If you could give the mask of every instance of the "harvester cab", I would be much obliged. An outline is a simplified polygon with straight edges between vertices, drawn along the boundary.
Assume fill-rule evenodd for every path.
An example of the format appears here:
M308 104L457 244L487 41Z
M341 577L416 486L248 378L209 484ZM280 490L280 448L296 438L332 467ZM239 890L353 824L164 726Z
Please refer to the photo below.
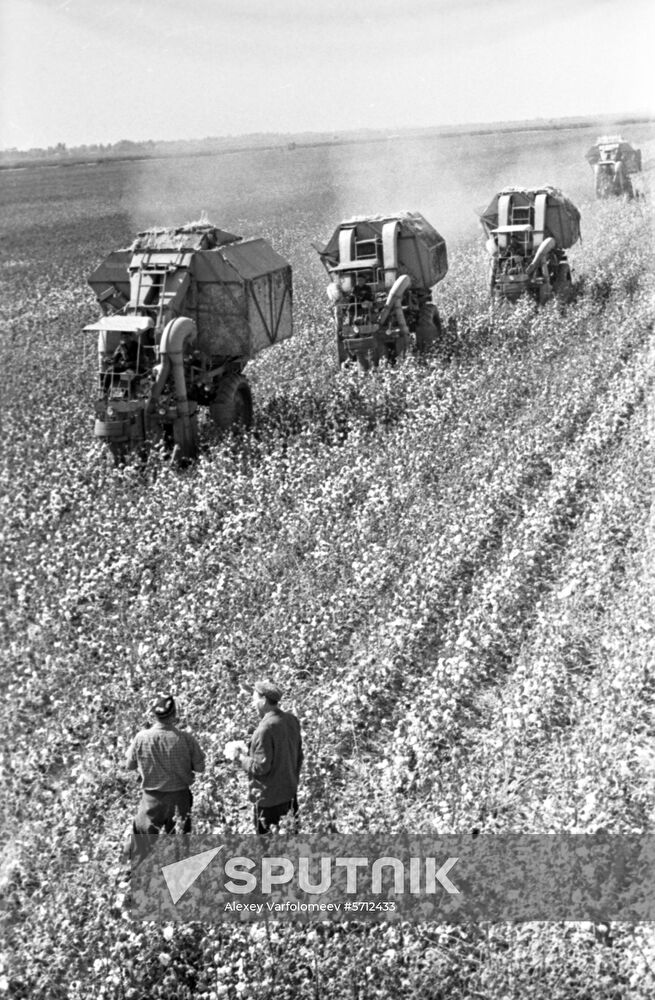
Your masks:
M580 212L560 191L550 187L537 189L506 188L496 195L486 210L480 213L481 224L487 236L486 246L490 257L489 284L491 296L513 301L528 291L542 304L556 295L565 299L569 297L572 285L570 265L565 251L580 238Z
M205 223L194 223L175 229L152 229L139 234L130 249L112 252L88 278L104 315L84 329L97 335L98 365L95 434L118 454L152 440L163 439L174 445L180 458L192 457L197 449L197 407L206 406L220 431L237 425L248 426L252 418L252 395L243 371L249 360L262 350L292 336L292 282L290 265L263 239L245 240Z
M589 149L586 155L587 160L594 170L596 197L600 199L624 195L629 198L633 198L635 193L630 175L641 172L641 150L636 149L619 135L606 135L598 138L594 146Z
M441 332L441 324L436 305L432 302L432 289L448 273L446 243L420 213L402 212L391 216L360 217L341 222L325 247L315 246L330 278L327 293L334 312L339 361L356 360L365 369L377 364L382 358L393 359L404 356L408 350L426 351L436 343Z

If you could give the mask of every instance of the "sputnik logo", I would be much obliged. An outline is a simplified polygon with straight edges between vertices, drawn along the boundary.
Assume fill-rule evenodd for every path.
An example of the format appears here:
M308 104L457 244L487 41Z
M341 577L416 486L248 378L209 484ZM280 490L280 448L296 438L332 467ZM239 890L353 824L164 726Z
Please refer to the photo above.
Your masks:
M226 846L222 844L220 847L196 854L183 860L162 867L162 873L166 882L173 903L176 904L200 875L210 864L216 855Z

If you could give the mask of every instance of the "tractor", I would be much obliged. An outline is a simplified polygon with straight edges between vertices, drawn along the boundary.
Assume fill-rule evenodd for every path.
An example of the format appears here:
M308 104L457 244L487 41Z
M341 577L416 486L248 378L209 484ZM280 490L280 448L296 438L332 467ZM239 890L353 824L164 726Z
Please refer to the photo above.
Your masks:
M489 275L489 288L492 299L514 301L525 293L532 295L541 305L556 296L564 301L570 297L572 289L571 271L566 252L580 237L580 213L570 200L556 189L546 186L537 189L507 188L496 194L486 210L479 213L482 227L487 237L486 247L490 258Z
M339 363L355 361L365 370L376 366L383 358L393 362L411 350L425 352L436 344L442 331L438 310L432 299L432 288L445 277L448 267L445 241L420 213L406 211L391 215L354 218L343 222L337 227L327 245L315 247L330 278L327 293L334 312Z
M595 177L595 188L597 200L616 196L625 196L631 200L635 195L631 175L642 171L641 150L636 149L619 135L606 135L598 138L595 144L587 152L586 159L593 168Z
M175 228L150 229L139 233L129 249L114 251L88 277L103 315L83 329L97 335L98 362L95 437L106 443L117 457L153 441L166 441L179 459L190 459L198 452L198 407L206 407L219 432L251 425L253 410L252 394L243 368L257 353L292 336L292 278L290 265L263 239L245 240L204 221Z

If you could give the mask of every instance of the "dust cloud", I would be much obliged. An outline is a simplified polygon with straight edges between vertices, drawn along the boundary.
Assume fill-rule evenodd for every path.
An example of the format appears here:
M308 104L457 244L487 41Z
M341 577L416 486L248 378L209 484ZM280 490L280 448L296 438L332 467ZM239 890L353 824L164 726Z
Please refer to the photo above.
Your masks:
M291 261L299 279L322 271L311 244L325 242L343 219L365 214L391 214L400 210L420 211L453 249L483 237L476 211L485 209L497 191L506 186L532 187L547 184L559 188L582 209L594 200L593 175L583 155L599 133L597 125L587 128L548 128L525 131L413 137L391 136L387 140L308 145L244 150L232 153L142 161L128 165L122 209L128 213L135 231L154 225L178 225L204 216L220 227L246 237L263 236ZM650 125L623 129L627 137L637 143L652 132Z

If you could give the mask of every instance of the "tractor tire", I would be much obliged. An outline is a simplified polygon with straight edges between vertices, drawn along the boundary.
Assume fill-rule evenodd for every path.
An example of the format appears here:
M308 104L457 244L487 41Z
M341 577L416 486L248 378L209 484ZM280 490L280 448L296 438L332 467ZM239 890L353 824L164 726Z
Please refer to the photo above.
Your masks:
M209 408L212 420L220 432L227 432L238 429L248 429L252 425L253 413L252 398L249 385L245 377L239 374L233 374L225 377L219 382L214 401Z
M565 303L571 300L573 293L572 280L570 266L566 263L560 263L558 268L556 277L553 286L553 291L556 298L560 301Z
M365 351L358 351L356 356L357 364L360 370L364 372L368 372L373 370L378 367L380 360L380 352L376 349Z
M189 414L187 430L181 417L172 422L173 446L173 454L176 460L180 462L185 462L197 456L198 448L197 414L195 411Z
M607 171L602 171L598 170L596 174L595 186L597 199L603 199L611 197L614 191L615 181L614 175L609 175Z
M421 306L418 320L415 332L416 342L416 349L418 353L425 353L435 347L442 335L443 331L441 322L437 308L432 302L426 302Z

